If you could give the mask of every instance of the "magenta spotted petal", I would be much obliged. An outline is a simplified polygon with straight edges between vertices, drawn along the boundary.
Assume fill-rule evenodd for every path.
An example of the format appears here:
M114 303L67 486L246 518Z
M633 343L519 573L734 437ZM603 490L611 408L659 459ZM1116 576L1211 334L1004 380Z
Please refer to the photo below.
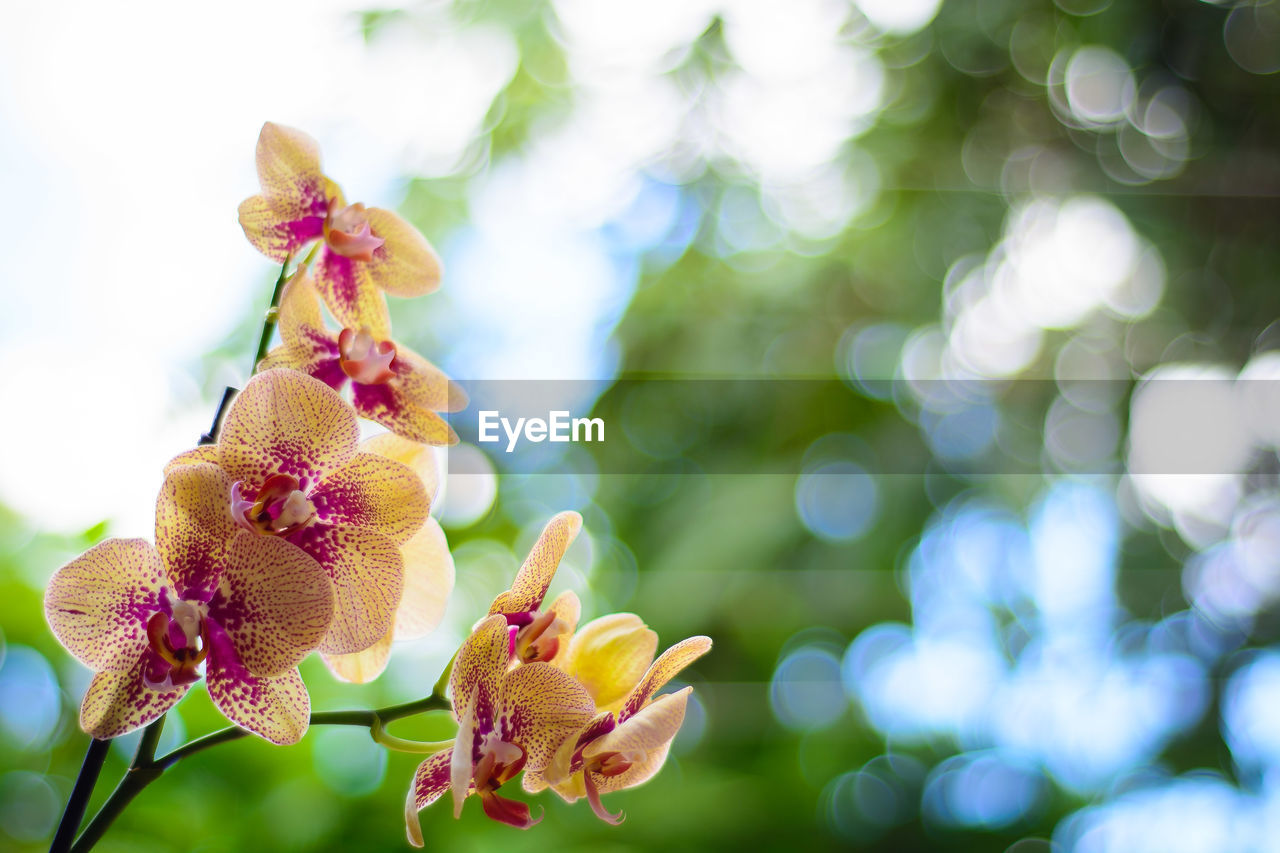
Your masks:
M138 539L111 539L97 545L59 570L51 579L45 595L45 612L53 632L72 655L97 672L126 672L133 669L147 645L146 620L159 609L160 590L167 585L167 577L159 555L146 541Z
M318 649L329 654L347 654L359 651L377 643L390 628L403 591L404 569L402 552L394 541L373 530L358 527L315 524L290 538L323 567L333 583L335 605L333 623Z
M256 374L236 399L225 419L218 445L221 466L233 480L259 487L272 475L281 474L296 478L305 490L348 463L355 455L359 437L358 420L350 407L323 382L290 370L276 369Z
M333 588L319 564L301 549L283 540L241 531L232 541L221 582L208 607L208 617L226 637L246 670L260 676L275 676L293 668L318 646L328 631L333 617ZM216 643L211 655L218 651Z
M330 197L336 190L321 171L319 150L314 140L301 131L268 122L262 128L257 145L256 158L259 181L263 192L246 200L239 208L239 220L250 242L261 252L277 262L283 262L288 255L295 254L309 242L322 236L330 205Z
M156 665L156 655L148 649L139 656L129 670L98 672L92 680L82 701L80 723L82 730L100 740L114 738L135 730L152 722L166 712L182 698L189 688L188 684L158 688L149 686L146 671Z
M231 479L219 466L204 461L175 467L165 478L157 502L155 542L158 550L181 597L189 597L207 601L217 586L226 562L227 548L239 529L232 520L228 498L233 484Z
M315 507L319 523L363 528L377 532L399 545L409 540L423 525L429 508L421 478L405 465L374 453L357 453L349 463L326 478L311 491L309 498Z

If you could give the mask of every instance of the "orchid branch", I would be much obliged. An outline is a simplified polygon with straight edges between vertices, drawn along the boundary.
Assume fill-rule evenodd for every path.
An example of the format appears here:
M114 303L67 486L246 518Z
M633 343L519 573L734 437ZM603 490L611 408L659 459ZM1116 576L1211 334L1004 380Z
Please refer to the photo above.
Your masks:
M228 727L192 741L159 758L154 758L154 749L164 717L144 729L143 739L128 772L74 845L57 847L57 838L51 851L68 851L72 853L85 853L93 847L119 815L144 788L179 761L217 745L234 741L251 735L249 731L236 727ZM452 709L451 702L438 692L422 699L403 704L372 710L320 712L310 715L310 725L344 725L368 728L376 741L376 732L384 732L385 723L431 711ZM452 742L445 742L440 748L447 748ZM94 741L104 744L108 741Z
M251 376L256 372L259 364L266 356L270 341L278 322L278 310L284 286L289 277L288 272L289 265L292 255L287 255L275 283L270 303L266 310L258 346L250 371Z

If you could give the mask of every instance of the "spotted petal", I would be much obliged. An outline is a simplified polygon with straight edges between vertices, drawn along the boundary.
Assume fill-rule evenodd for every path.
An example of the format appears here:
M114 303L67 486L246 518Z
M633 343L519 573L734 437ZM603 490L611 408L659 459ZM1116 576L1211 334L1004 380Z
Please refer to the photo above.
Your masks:
M334 589L334 617L329 631L319 646L320 651L331 654L347 654L363 650L377 642L390 629L403 592L403 559L397 544L378 532L357 527L314 524L289 538L317 561L329 576Z
M301 739L309 726L310 700L305 686L296 668L274 677L255 676L248 672L234 656L225 654L225 646L215 641L208 660L206 679L210 697L217 708L233 723L277 744L293 744Z
M519 570L510 590L500 593L490 607L490 614L528 612L539 608L563 555L580 530L582 523L581 516L577 512L567 511L555 516L546 526Z
M384 384L353 384L352 405L361 416L378 423L400 436L413 441L435 446L451 445L458 443L458 437L446 420L435 412L414 403L394 379Z
M148 645L146 622L159 608L159 593L167 581L159 555L149 543L140 539L111 539L98 544L57 571L50 580L44 603L46 616L55 635L73 656L95 671L129 672Z
M587 746L583 751L583 757L589 762L591 758L613 752L630 753L638 757L631 767L617 775L607 777L587 769L599 794L640 785L657 773L665 761L671 743L682 724L692 687L687 687L674 693L661 696L612 731Z
M450 788L450 766L453 754L453 748L432 755L419 765L407 795L405 812L407 836L410 843L415 847L424 847L424 842L418 812L430 805L442 796Z
M687 666L710 650L712 645L711 638L704 636L695 636L682 641L666 650L652 665L628 696L619 714L620 723L635 714L649 701L650 697Z
M246 670L258 676L277 676L296 666L316 647L328 632L333 616L333 598L332 585L320 565L296 545L281 539L242 530L231 541L226 567L215 595L209 606L209 617L223 629Z
M507 669L510 658L510 635L504 617L490 616L478 624L459 649L450 677L449 684L455 719L461 721L470 703L478 703L477 718L491 720L499 698L498 693L503 675Z
M321 171L318 146L312 138L298 130L267 122L261 130L256 149L257 172L263 193L248 199L240 205L239 219L246 236L257 249L275 261L282 262L308 242L322 236L330 198L339 194Z
M389 659L395 629L393 625L376 643L361 651L348 654L333 654L321 653L322 659L333 675L339 679L351 683L368 683L381 674L385 669Z
M356 453L359 431L357 416L338 394L321 381L291 370L276 369L256 374L237 398L226 417L219 443L221 465L233 478L256 489L272 474L282 473L305 479L313 485L349 462Z
M148 648L135 661L131 669L99 672L91 682L83 699L80 715L80 725L85 732L98 739L114 738L135 730L155 720L177 703L187 691L189 684L158 691L147 686L144 679L144 673L149 665L160 659Z
M376 454L359 452L344 466L325 477L309 495L321 521L328 524L357 526L380 533L398 544L406 542L421 528L429 510L429 501L420 477L406 465Z
M581 730L563 741L546 767L541 770L526 771L523 775L522 786L527 792L537 793L552 785L563 798L570 803L585 795L585 791L576 791L581 785L581 774L582 760L580 755L574 756L582 747L616 727L616 721L612 712L605 711L599 713Z
M226 549L239 529L232 519L230 510L231 478L217 465L207 462L192 462L171 468L164 481L157 501L155 538L157 549L174 582L180 597L207 601L212 594L225 565Z
M198 446L176 456L166 464L163 472L167 475L173 468L185 465L203 462L215 464L220 464L221 457L216 444Z
M580 681L590 692L598 708L617 711L630 692L639 682L652 662L657 647L658 637L636 614L621 613L600 617L581 627L573 637L562 659L557 659L557 665Z
M556 751L567 738L574 736L590 722L596 710L589 693L573 678L550 664L536 662L517 667L506 675L502 684L502 695L498 713L504 740L521 745L526 753L525 771L544 769L550 762Z
M390 326L385 298L372 282L369 273L369 263L346 257L332 250L325 244L319 252L314 265L315 286L323 301L339 324L345 328L368 330L375 339L384 340L390 338ZM375 255L383 249L375 250Z
M434 503L440 484L440 475L439 466L434 450L420 442L409 440L389 432L374 436L363 441L359 447L362 452L373 453L404 464L420 476L428 499Z
M373 259L367 265L371 281L380 290L397 297L415 297L431 292L439 286L441 275L440 261L430 244L418 230L394 212L377 208L368 208L366 214L372 233L386 242L373 253Z

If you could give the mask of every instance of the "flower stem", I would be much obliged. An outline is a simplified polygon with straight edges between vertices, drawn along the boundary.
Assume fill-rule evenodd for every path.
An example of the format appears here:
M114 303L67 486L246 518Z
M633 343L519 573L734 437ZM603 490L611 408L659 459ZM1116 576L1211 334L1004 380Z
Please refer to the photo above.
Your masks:
M235 388L229 386L224 388L223 394L209 431L201 436L198 443L203 446L213 444L217 442L225 415L232 399L237 392Z
M50 853L64 853L69 850L77 830L80 824L110 746L110 741L91 738L87 752L72 792L50 848Z
M278 309L285 282L287 281L289 264L292 256L288 255L285 259L274 287L270 303L265 313L260 339L250 372L251 377L257 371L258 365L266 356L269 346L270 340L278 322Z
M128 772L74 845L51 848L51 853L85 853L91 849L137 794L177 762L212 747L249 736L251 732L235 727L225 728L190 742L157 759L154 754L163 721L163 716L147 728ZM324 712L312 713L310 725L348 725L368 728L372 736L388 722L428 711L451 709L451 702L441 694L435 693L423 699L380 709ZM89 795L86 791L78 810L82 816ZM58 839L65 834L60 826ZM82 784L78 781L76 787L78 792Z
M421 742L398 737L387 732L383 721L379 719L371 728L371 735L374 741L390 750L413 754L432 754L440 752L453 746L455 741L453 738L442 741L432 742Z

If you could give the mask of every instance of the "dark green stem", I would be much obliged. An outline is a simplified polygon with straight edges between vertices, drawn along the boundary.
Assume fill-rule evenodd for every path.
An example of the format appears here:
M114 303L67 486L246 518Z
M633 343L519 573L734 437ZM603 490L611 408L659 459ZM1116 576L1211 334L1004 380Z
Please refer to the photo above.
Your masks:
M238 389L229 386L224 388L224 392L217 410L210 430L202 435L198 443L204 445L216 444L227 411L230 403Z
M110 741L91 738L87 752L72 792L50 848L50 853L66 853L70 848L80 824L110 746Z
M270 340L278 322L278 308L285 283L288 278L288 269L291 256L287 256L284 262L274 287L270 303L265 313L261 334L255 357L250 370L251 377L257 371L259 363L264 359L268 351Z
M81 836L70 849L70 853L85 853L91 849L119 815L143 789L177 762L214 746L251 736L249 731L235 727L223 729L192 741L159 758L153 756L163 722L162 717L145 730L133 763L120 784L107 800ZM435 693L423 699L380 709L324 712L312 713L309 725L344 725L368 728L372 732L375 727L387 722L435 710L449 710L452 704L442 695ZM85 807L81 804L81 815Z

